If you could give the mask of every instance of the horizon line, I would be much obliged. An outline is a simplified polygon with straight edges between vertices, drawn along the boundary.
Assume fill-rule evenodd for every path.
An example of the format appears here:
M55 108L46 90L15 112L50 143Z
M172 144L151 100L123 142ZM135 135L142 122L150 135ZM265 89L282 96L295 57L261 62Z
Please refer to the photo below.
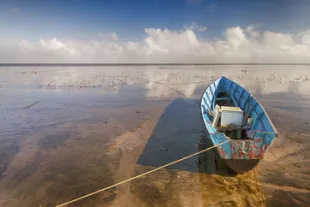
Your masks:
M309 67L310 63L0 63L0 67L11 66L166 66L164 65L171 66L181 66L185 65L189 66L194 65L192 66L198 65L196 66L203 65L305 65Z

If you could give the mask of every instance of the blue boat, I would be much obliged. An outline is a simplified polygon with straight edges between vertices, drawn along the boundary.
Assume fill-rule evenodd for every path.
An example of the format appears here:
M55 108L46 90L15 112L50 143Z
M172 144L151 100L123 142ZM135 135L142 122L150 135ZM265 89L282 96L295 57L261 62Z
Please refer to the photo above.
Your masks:
M254 96L241 86L226 77L220 77L207 87L201 98L201 115L207 131L209 135L208 137L213 145L217 145L226 141L226 143L217 147L215 151L220 158L218 162L225 162L228 167L237 173L244 173L255 167L263 157L267 149L272 143L278 133L275 128L263 107L255 98Z

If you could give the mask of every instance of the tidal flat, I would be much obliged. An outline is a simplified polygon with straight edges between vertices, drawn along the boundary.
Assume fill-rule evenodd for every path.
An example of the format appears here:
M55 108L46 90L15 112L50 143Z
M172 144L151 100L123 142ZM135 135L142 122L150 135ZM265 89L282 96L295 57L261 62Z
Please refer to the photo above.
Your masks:
M310 67L306 65L231 65L171 66L132 66L32 66L24 67L0 66L0 207L17 207L54 206L129 178L201 150L209 146L200 115L200 97L206 87L219 76L226 76L249 90L263 105L278 131L279 135L255 169L242 175L236 175L228 169L216 169L212 161L213 151L207 152L193 158L69 205L69 206L106 207L141 206L145 207L174 206L186 207L199 206L310 206Z

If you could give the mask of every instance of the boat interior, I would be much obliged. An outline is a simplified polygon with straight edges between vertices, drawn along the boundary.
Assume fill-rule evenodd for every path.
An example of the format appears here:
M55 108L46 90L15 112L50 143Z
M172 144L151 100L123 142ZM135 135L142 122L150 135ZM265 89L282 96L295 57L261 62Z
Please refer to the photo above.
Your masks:
M260 137L264 134L269 133L277 134L267 115L262 107L252 95L242 87L230 80L224 77L220 77L207 88L206 91L202 97L201 103L203 116L208 130L211 133L223 132L227 136L234 140L248 140L255 139L255 137ZM269 141L271 142L274 136L271 136ZM260 136L255 136L259 132Z
M218 131L224 133L224 134L232 139L237 140L245 140L250 139L252 138L248 136L246 132L250 129L250 122L243 122L249 118L247 114L244 114L242 110L241 109L242 115L241 124L234 123L232 120L230 124L225 125L221 125L222 113L222 107L240 108L234 104L233 100L230 95L226 92L224 91L220 91L222 92L219 92L216 98L215 103L216 108L214 111L211 115L211 119L213 127ZM229 115L232 117L230 118L235 118L232 116L237 116L239 115L233 113Z

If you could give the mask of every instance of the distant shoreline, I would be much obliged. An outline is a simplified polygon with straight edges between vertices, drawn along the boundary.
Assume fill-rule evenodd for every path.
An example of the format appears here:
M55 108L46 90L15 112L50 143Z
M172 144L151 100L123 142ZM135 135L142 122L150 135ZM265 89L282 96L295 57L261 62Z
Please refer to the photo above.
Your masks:
M77 67L92 66L188 66L219 65L302 65L309 66L310 64L310 63L119 63L121 64L115 63L0 63L0 67L8 67L21 66L25 67L42 66L52 67L57 66L73 66Z

